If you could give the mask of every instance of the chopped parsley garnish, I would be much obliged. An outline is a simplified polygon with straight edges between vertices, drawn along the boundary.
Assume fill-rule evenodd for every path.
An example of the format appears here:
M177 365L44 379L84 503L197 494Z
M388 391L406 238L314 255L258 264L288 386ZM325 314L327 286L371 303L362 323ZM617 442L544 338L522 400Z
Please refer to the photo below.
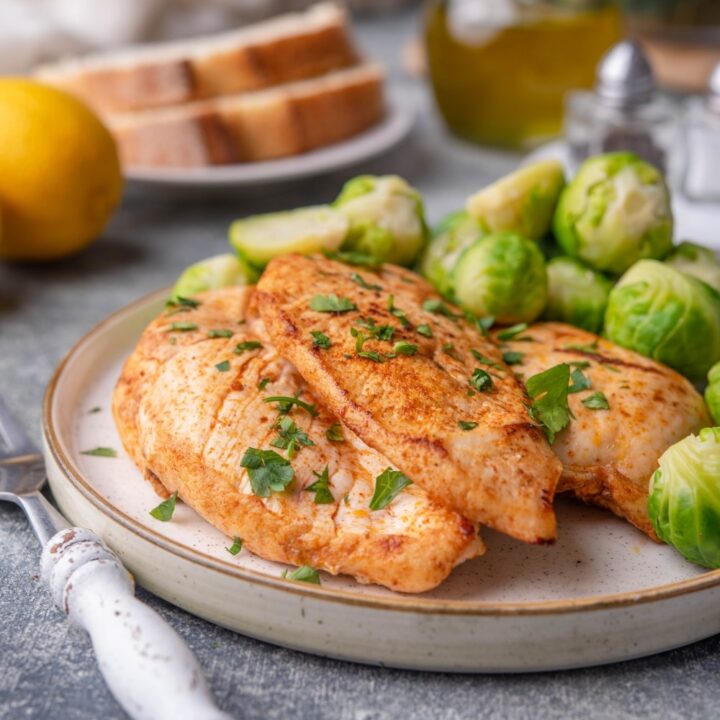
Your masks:
M172 310L167 315L172 315L180 312L192 310L198 308L201 304L199 301L189 298L178 296L176 298L172 298L166 301L166 307Z
M317 312L336 313L342 313L358 309L356 305L346 298L340 297L334 294L330 294L326 296L320 295L315 295L310 301L309 308Z
M380 285L368 283L360 274L354 272L350 274L350 279L364 289L381 291L383 289Z
M208 333L208 338L229 338L233 336L233 331L229 329L211 329Z
M330 426L326 431L325 435L328 440L332 442L344 442L345 440L343 428L340 422L336 421L330 425Z
M473 372L470 379L470 385L479 392L486 392L492 390L494 386L492 379L486 371L479 368L476 368Z
M260 497L269 497L272 492L283 492L294 478L294 471L288 460L272 450L262 450L250 447L245 452L240 464L247 469L250 481L254 494Z
M215 367L218 371L222 372L226 372L230 370L230 362L227 360L221 362L216 364Z
M292 419L286 416L281 416L278 420L275 426L278 431L278 436L270 442L271 446L286 450L289 459L293 459L299 449L304 446L309 447L315 444L304 431L300 429Z
M583 372L581 368L577 368L572 371L570 378L571 382L568 392L571 394L591 389L592 385L591 381Z
M387 307L390 314L399 319L403 327L408 328L411 324L407 317L405 312L394 306L394 297L391 293L388 297Z
M313 472L317 480L306 488L304 490L315 493L314 502L319 505L322 504L330 504L334 502L334 498L329 488L329 474L328 467L327 464L321 473Z
M442 352L453 358L453 359L460 360L460 359L456 353L454 344L450 342L447 342L442 345Z
M382 267L382 262L373 256L358 252L352 251L338 251L334 252L323 252L328 259L333 259L341 261L351 265L365 267L372 269L377 269Z
M374 493L369 505L370 509L374 511L382 509L389 505L396 496L406 487L413 483L407 476L400 472L387 467L376 479Z
M596 391L581 401L584 406L591 410L609 410L610 408L607 398L602 392Z
M377 352L373 351L358 351L356 354L360 357L371 360L377 363L382 363L386 361L386 357Z
M88 414L96 414L100 412L101 412L102 408L98 406L95 406L88 411Z
M149 514L159 521L166 522L171 520L175 510L178 493L175 491L165 500L153 509L151 510Z
M264 403L277 403L278 412L283 415L289 413L294 404L307 412L312 416L317 416L318 412L314 404L307 403L301 400L296 396L273 396L262 399Z
M263 390L268 385L271 380L270 378L265 378L261 379L257 386L258 391L259 390Z
M495 323L495 316L488 316L480 318L474 320L476 326L484 336L488 336L489 331Z
M247 351L259 349L263 347L261 342L253 340L244 341L237 344L234 350L234 353L239 355Z
M503 370L503 367L498 363L494 361L490 358L481 353L477 350L471 347L470 351L474 358L479 362L490 367L497 369Z
M520 323L505 329L501 331L497 334L497 338L502 341L512 340L529 328L527 323Z
M434 298L424 301L422 306L424 310L435 314L442 315L451 319L456 319L462 317L462 315L455 313L441 300L437 298Z
M421 324L416 327L416 332L421 335L428 338L432 338L433 334L432 330L428 324Z
M304 582L319 585L321 584L319 573L316 569L306 565L303 565L288 573L288 570L283 571L281 577L291 580Z
M466 431L470 431L478 426L478 422L468 421L464 421L462 420L457 423L461 430Z
M582 370L587 368L591 366L591 363L588 361L575 361L567 363L572 367L577 368Z
M570 369L567 364L562 363L529 378L526 383L527 392L533 400L530 410L530 415L542 424L550 445L554 442L556 435L568 425L573 416L568 404Z
M234 537L233 542L231 546L225 548L230 554L234 556L239 554L242 549L243 545L243 540L238 537Z
M417 345L406 341L399 341L394 344L393 349L395 353L408 356L416 355L418 349Z
M84 451L79 454L91 456L98 457L117 458L117 451L111 448L107 447L96 447L96 448Z
M376 321L371 317L366 318L361 318L356 321L356 324L368 331L371 337L388 342L392 340L396 328L389 324L377 325Z
M329 337L323 333L319 331L309 331L313 339L313 347L321 349L328 349L331 347L332 343Z
M598 347L598 342L597 340L590 344L572 344L566 345L562 350L583 352L593 354L597 353Z
M171 332L175 331L180 332L186 332L193 331L198 329L198 325L196 323L188 322L173 322L166 328L166 332Z
M522 364L523 360L523 353L515 351L505 351L502 356L503 360L506 364L511 365Z

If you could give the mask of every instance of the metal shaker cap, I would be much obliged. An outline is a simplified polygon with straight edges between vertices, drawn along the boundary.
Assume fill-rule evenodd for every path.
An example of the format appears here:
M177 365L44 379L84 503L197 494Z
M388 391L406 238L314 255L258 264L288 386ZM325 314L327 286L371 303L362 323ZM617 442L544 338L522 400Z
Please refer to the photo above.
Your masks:
M651 102L656 88L654 76L650 63L637 42L626 40L612 47L602 59L597 69L595 94L604 102L615 107L635 106Z

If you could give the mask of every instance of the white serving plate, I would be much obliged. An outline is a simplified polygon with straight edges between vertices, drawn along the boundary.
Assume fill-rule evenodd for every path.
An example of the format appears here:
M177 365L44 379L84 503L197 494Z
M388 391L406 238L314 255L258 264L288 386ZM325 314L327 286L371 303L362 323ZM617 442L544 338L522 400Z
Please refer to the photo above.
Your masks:
M411 131L416 119L416 111L411 102L389 102L385 117L377 124L364 132L347 140L310 152L291 157L261 162L214 166L205 168L130 168L123 172L131 190L158 190L170 192L185 190L219 190L256 188L284 182L295 181L339 170L376 157L398 145Z
M439 589L411 597L323 574L321 587L281 579L283 566L261 560L245 550L233 557L225 549L231 542L181 503L171 522L161 523L147 513L159 500L122 450L110 413L111 392L121 367L145 325L160 311L166 291L140 300L106 319L76 344L61 363L49 385L44 404L44 438L49 482L60 508L75 524L92 528L116 551L145 588L190 612L247 635L292 648L348 660L426 670L474 672L522 672L586 666L642 656L689 643L720 632L720 571L707 571L687 563L668 546L654 544L636 529L606 513L562 498L557 503L560 537L555 547L530 546L486 530L487 555L460 566ZM120 451L117 459L84 456L80 451L106 445Z

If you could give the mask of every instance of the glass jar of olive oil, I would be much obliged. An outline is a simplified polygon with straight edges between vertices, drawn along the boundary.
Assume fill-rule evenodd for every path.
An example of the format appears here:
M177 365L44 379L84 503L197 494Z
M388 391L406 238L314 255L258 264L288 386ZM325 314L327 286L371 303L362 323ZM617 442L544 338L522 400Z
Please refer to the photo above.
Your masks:
M430 78L439 109L448 125L457 135L478 143L518 149L528 149L559 133L562 126L564 96L570 89L592 88L596 66L602 56L622 35L621 12L613 0L437 0L429 3L426 12L425 38Z

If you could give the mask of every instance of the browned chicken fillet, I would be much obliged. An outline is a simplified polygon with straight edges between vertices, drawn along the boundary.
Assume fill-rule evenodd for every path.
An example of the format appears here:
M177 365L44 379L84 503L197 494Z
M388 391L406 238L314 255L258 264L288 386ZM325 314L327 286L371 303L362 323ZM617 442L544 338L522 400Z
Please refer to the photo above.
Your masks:
M407 486L383 510L369 510L377 476L391 463L345 428L343 442L329 440L325 434L337 420L319 405L298 373L273 347L251 305L251 288L227 288L198 296L199 307L171 315L166 312L149 325L125 367L115 392L113 412L124 446L142 470L169 491L178 491L179 497L227 535L242 537L246 548L266 559L351 575L362 582L376 583L401 592L421 592L439 585L455 565L484 551L472 522L432 501L418 485ZM266 396L292 396L299 392L302 401L316 405L316 416L295 405L286 416L313 444L299 447L291 461L295 479L286 490L263 498L255 494L241 460L248 447L275 451L286 458L287 451L270 445L279 436L277 403L264 403ZM316 493L308 490L327 466L331 502L316 505ZM262 347L248 346L236 353L238 343L261 343Z
M579 369L591 383L590 388L569 395L569 404L575 418L556 438L552 447L564 465L558 492L569 491L581 499L611 510L655 539L647 511L648 484L661 455L670 445L712 423L702 397L687 380L674 371L651 360L580 329L560 323L541 323L532 326L523 334L533 340L506 343L511 349L522 353L522 362L514 367L525 379L561 363L574 363L573 369ZM599 391L605 395L610 409L589 409L582 401Z
M552 502L561 467L541 432L527 414L525 389L503 362L498 348L453 309L441 304L438 295L418 275L389 264L374 273L324 258L287 255L272 260L258 284L257 302L267 330L280 352L294 364L323 403L368 444L384 454L434 498L470 518L528 542L551 541L557 535ZM317 346L310 333L321 332L333 343L327 350ZM340 303L340 312L318 312L326 304ZM422 308L425 302L435 303L434 311Z

